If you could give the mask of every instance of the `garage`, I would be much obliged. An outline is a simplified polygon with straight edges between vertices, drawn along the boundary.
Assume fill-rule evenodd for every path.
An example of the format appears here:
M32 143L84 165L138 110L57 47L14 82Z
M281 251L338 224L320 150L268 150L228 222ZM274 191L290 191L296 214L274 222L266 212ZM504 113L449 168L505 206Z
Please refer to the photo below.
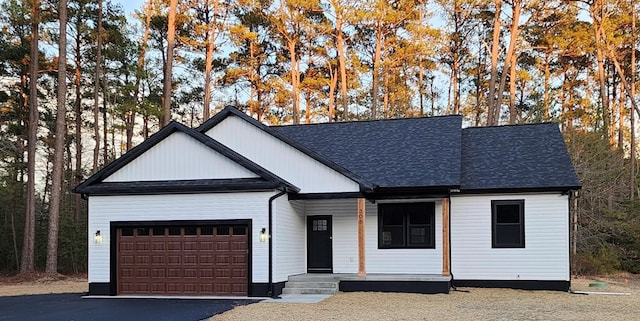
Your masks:
M248 295L249 255L248 226L228 224L222 225L211 224L207 225L186 225L182 226L147 224L143 226L122 226L116 228L117 257L116 261L117 295L197 295L242 296Z

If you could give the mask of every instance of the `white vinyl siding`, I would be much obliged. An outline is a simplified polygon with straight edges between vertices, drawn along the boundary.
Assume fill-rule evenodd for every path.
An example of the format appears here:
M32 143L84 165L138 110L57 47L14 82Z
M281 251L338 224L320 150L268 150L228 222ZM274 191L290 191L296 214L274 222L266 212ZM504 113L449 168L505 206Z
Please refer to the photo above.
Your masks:
M470 280L569 280L568 195L550 194L488 195L461 195L451 197L451 267L455 279ZM517 200L524 199L525 248L492 248L491 200Z
M442 223L441 202L437 201L435 209L435 231L436 249L378 249L378 205L366 201L365 216L365 249L366 273L395 273L418 274L442 274ZM328 200L306 201L305 206L305 212L306 216L317 215L331 215L333 220L333 273L357 273L358 267L357 201L353 199L344 199L342 200Z
M262 228L268 226L268 200L275 192L257 192L249 193L180 194L164 195L108 196L89 196L88 249L89 258L88 275L88 282L110 282L110 221L163 221L186 220L223 220L246 219L252 220L252 230L249 231L252 244L252 282L268 282L268 243L259 243L259 233ZM98 229L103 237L103 244L94 244L93 236Z
M293 147L285 143L236 116L229 116L206 133L206 134L282 178L301 189L300 193L359 192L359 184L307 155Z
M143 181L176 180L209 179L241 178L254 178L259 176L194 139L186 134L179 132L175 132L117 171L103 181L108 182Z
M305 217L303 213L303 205L301 201L295 201L289 202L286 194L276 199L274 203L273 221L274 225L273 244L274 265L273 270L274 271L273 282L279 282L286 281L289 275L293 275L306 273L306 252Z

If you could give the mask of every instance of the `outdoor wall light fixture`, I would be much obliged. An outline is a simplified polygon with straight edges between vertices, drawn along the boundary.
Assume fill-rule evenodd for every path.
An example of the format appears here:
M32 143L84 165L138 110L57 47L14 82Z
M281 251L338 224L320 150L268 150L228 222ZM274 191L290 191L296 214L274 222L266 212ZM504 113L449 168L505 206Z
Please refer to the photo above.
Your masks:
M102 244L103 240L103 238L99 229L95 232L94 239L94 243L97 244Z
M269 236L266 231L266 228L262 228L259 238L261 243L267 243L269 238Z

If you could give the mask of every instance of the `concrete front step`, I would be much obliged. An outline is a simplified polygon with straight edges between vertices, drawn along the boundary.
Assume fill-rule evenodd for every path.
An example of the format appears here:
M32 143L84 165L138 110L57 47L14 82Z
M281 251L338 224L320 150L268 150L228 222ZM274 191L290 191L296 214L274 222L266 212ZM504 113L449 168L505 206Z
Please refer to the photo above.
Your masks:
M335 282L314 282L293 281L289 281L285 283L285 287L288 288L337 288L339 283Z
M290 288L287 287L283 288L283 294L335 294L337 291L337 287L335 288Z
M292 275L288 277L288 281L297 282L299 281L304 282L338 282L339 280L338 276L330 274L302 274L300 275Z
M283 291L283 294L335 294L338 290L339 279L335 275L329 274L306 274L302 275L297 275L289 276L288 280L285 284Z

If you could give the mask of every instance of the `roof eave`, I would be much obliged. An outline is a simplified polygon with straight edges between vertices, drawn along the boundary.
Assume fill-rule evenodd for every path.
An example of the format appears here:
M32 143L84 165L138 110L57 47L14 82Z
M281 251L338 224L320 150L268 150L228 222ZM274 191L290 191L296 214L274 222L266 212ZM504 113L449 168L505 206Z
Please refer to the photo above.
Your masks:
M511 187L481 188L461 188L459 194L475 194L510 193L533 193L540 192L538 193L551 192L560 192L562 193L574 190L579 190L583 187L580 185L573 185L569 186L563 186L529 187Z

